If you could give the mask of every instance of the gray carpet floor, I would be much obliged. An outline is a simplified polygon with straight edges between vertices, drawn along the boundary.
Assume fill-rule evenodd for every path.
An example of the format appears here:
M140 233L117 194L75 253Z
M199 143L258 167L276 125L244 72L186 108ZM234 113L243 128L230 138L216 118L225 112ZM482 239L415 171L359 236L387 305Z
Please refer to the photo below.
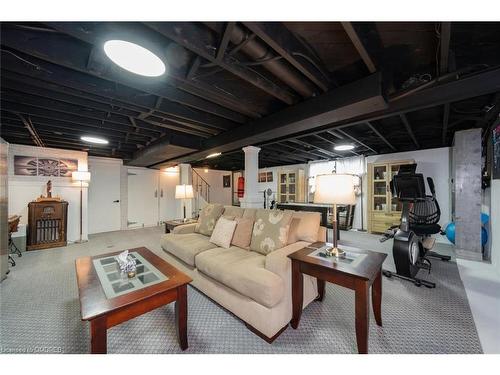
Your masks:
M42 352L53 353L89 353L89 324L81 321L74 266L75 259L82 256L95 255L145 245L160 256L162 252L159 243L163 228L146 228L137 230L107 233L92 236L89 242L61 248L24 253L0 288L0 353ZM481 347L463 285L455 261L445 262L435 260L432 275L420 275L438 284L436 289L420 288L401 280L383 278L382 327L377 326L371 312L369 347L370 353L482 353ZM314 302L304 310L299 328L295 330L290 327L271 345L251 333L240 320L193 288L188 288L188 327L189 349L184 353L356 353L354 321L354 292L328 283L324 302ZM108 330L108 353L180 353L175 334L174 307L170 304ZM390 253L391 242L380 244L375 236L357 232L341 232L341 239L347 244ZM439 244L435 247L441 252L452 253L452 247ZM384 268L393 269L392 256L388 256Z

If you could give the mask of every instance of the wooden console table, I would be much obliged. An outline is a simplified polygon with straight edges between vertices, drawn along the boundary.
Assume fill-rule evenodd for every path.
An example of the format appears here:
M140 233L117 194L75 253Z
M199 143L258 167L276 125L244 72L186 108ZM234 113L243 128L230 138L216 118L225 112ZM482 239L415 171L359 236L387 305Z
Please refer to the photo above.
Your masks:
M317 278L318 286L318 301L324 299L325 281L327 281L351 289L355 291L355 322L358 351L362 355L368 353L369 313L369 290L371 285L371 293L373 309L377 325L382 326L381 308L382 292L382 264L387 256L386 254L366 250L345 248L348 257L352 252L352 263L337 261L333 261L333 258L322 258L314 255L325 243L317 242L287 256L292 260L292 292L293 314L291 324L294 329L298 329L303 307L303 273Z

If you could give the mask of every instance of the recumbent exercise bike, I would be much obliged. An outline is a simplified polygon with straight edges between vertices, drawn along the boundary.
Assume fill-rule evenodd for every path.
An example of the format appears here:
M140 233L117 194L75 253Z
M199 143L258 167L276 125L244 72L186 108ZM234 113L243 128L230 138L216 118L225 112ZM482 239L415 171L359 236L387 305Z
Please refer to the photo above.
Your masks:
M432 196L426 196L424 178L421 173L415 173L417 164L409 164L400 166L398 174L394 176L390 184L391 191L394 197L397 197L402 204L401 225L390 227L380 240L382 242L394 238L393 249L393 256L396 269L396 273L384 269L383 274L387 277L397 277L412 282L417 286L423 285L429 288L435 288L436 284L416 277L420 269L427 270L430 274L431 268L430 256L445 261L451 260L450 256L442 255L431 251L434 245L435 239L430 236L442 232L441 228L438 223L440 218L440 209L435 194L433 178L427 177L427 182Z

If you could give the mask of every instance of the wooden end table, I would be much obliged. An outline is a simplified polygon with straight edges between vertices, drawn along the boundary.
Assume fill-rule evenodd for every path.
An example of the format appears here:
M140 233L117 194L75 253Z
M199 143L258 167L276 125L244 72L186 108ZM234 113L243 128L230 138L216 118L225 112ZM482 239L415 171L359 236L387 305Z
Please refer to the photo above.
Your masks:
M198 221L195 219L189 219L186 221L185 222L181 219L175 219L177 220L173 220L165 221L165 233L169 233L176 227L180 225L182 225L195 223Z
M130 279L120 273L115 256L121 252L117 252L91 257L83 257L76 260L76 268L81 314L82 320L90 322L91 352L105 354L107 350L107 329L160 307L175 301L176 328L179 343L182 351L188 348L187 329L187 285L192 279L146 248L142 247L129 250L129 254L136 258L137 266L137 275Z
M292 260L292 292L293 314L291 324L294 329L298 328L302 312L303 302L303 273L317 278L318 292L317 300L321 301L324 297L325 281L351 289L355 291L355 323L358 352L363 354L368 353L369 319L369 289L372 288L371 295L374 315L377 325L382 326L381 308L382 292L382 264L387 256L386 254L343 246L338 246L346 251L346 258L337 259L320 257L317 253L326 243L317 242L287 256Z

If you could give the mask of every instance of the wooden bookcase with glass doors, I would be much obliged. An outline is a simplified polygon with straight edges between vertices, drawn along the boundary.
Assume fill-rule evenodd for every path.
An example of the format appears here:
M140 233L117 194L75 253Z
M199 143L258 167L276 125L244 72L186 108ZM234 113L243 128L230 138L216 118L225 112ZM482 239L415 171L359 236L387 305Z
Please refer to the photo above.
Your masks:
M305 182L305 174L303 169L295 169L293 170L280 170L278 173L278 203L288 203L305 202Z
M372 233L383 233L391 226L400 224L402 205L397 198L392 196L390 189L390 182L393 176L398 173L400 166L406 164L413 164L414 160L402 160L398 161L391 161L372 163L368 163L368 231Z

